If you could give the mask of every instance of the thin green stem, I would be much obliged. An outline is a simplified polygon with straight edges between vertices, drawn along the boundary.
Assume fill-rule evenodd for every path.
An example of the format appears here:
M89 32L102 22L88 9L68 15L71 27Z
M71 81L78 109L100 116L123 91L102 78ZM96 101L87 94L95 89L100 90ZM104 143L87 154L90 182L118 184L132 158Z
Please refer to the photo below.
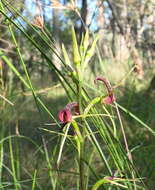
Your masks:
M12 142L12 138L9 138L9 144L10 154L10 158L12 170L13 175L14 185L15 190L19 190L20 189L20 185L17 178L15 166L15 161L13 151Z
M37 170L34 171L33 179L32 188L30 189L35 190L36 182L36 180Z

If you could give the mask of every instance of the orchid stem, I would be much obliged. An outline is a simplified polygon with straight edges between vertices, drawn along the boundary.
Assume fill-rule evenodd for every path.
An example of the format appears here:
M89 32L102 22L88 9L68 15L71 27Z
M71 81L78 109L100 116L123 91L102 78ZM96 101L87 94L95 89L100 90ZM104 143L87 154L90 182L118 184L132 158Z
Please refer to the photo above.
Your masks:
M84 160L84 156L85 142L85 132L83 127L81 128L81 132L83 139L80 143L80 147L79 162L79 167L80 179L79 184L80 182L80 190L86 190L85 179L85 175L84 170L85 172L85 166L83 160ZM77 90L78 98L77 96L78 101L79 109L81 115L83 113L82 104L82 80L81 65L79 65L81 64L77 65L77 69L79 84L78 82ZM81 117L80 121L81 119L81 125L83 126L83 120Z

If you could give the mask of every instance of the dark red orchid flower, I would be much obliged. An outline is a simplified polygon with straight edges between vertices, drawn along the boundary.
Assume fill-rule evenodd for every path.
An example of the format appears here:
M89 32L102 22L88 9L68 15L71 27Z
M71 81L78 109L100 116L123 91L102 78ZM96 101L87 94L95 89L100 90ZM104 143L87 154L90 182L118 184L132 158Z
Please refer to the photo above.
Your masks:
M62 110L59 112L59 118L61 122L66 123L71 121L72 117L71 111L68 109L66 108Z
M79 115L79 108L77 103L76 102L72 102L72 103L67 104L64 109L59 112L59 118L62 123L67 123L71 121L72 119L72 113L76 115Z
M112 88L109 81L104 77L96 77L96 79L94 81L95 83L99 80L103 82L106 87L106 88L108 92L108 96L107 96L102 99L102 103L107 104L111 104L115 101L115 97L113 93Z

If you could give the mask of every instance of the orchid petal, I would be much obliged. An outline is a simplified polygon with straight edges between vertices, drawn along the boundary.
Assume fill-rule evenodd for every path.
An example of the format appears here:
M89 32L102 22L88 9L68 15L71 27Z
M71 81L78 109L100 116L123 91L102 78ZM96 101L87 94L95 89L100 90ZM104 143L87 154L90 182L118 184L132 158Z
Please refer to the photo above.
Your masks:
M79 111L79 107L77 102L70 102L72 103L67 104L65 108L70 109L68 110L74 109L74 111L75 115L79 115L80 114Z

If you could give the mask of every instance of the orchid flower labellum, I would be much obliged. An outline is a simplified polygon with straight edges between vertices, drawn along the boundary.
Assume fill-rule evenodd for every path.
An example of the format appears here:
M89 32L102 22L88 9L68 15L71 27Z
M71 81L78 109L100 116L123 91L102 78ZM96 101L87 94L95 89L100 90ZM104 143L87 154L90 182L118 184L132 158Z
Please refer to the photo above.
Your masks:
M95 83L99 80L103 82L107 90L108 94L108 96L107 96L102 99L102 103L107 104L111 104L115 101L115 97L113 93L112 88L109 81L104 77L96 77L96 79L94 81Z

